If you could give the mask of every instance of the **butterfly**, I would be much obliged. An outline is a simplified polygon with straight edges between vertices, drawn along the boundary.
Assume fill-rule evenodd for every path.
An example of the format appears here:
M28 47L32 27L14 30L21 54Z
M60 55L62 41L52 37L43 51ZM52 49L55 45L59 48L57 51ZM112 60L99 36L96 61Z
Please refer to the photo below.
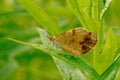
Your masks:
M85 54L89 52L96 44L97 43L97 39L98 37L96 36L98 35L92 32L90 32L84 29L84 28L79 27L74 29L73 29L66 32L62 33L58 35L54 38L51 37L50 40L52 40L55 44L59 45L62 49L72 54L72 55L79 56L83 54Z

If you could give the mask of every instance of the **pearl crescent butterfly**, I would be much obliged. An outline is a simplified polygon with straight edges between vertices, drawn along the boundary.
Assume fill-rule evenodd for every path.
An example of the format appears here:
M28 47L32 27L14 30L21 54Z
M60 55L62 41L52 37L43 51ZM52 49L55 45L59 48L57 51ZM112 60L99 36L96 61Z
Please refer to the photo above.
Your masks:
M49 39L51 40L56 44L57 44L64 50L76 56L79 56L88 52L94 47L97 42L97 34L96 34L92 32L90 32L84 29L84 28L78 27L80 28L76 28L63 33L58 35L54 38Z

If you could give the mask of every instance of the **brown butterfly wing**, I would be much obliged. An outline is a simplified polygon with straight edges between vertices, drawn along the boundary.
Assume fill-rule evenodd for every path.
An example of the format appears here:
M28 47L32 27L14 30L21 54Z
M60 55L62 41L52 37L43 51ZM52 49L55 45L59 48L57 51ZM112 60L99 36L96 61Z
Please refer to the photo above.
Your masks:
M89 32L86 30L82 28L75 28L75 29L68 31L64 33L60 34L57 36L56 37L54 41L56 44L57 44L63 49L68 52L72 53L74 55L79 56L79 55L87 53L93 46L94 48L95 43L96 45L97 39L97 35L95 33Z

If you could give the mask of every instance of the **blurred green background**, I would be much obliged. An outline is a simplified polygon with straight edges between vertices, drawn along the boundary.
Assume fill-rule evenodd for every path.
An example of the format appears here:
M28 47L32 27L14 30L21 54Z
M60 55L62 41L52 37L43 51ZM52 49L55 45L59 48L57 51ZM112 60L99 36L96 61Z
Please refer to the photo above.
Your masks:
M15 0L0 0L0 80L62 80L62 78L54 62L50 56L39 51L38 50L15 43L8 40L6 39L9 37L24 41L32 43L40 43L40 40L38 32L33 28L38 27L42 27L41 25L37 23L29 13ZM55 19L61 28L65 31L75 27L81 26L81 25L77 18L73 13L68 6L66 2L66 0L34 0L37 4L51 16ZM120 5L120 0L113 0L111 5L105 16L105 27L106 31L108 27L112 27L116 36L120 34L120 8L119 3Z

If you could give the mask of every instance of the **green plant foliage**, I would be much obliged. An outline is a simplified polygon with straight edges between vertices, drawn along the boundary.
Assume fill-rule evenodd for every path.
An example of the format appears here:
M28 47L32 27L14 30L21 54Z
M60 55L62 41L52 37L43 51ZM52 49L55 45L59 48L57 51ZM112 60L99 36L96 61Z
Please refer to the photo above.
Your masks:
M35 3L34 1L30 0L31 1L25 0L18 0L18 2L22 4L28 11L28 13L29 11L31 15L41 24L42 24L42 25L50 34L54 36L54 35L59 34L57 33L61 30L60 29L57 23L49 16L36 4Z
M88 2L85 0L79 1L81 0L74 0L76 1L72 0L67 0L68 4L76 15L80 21L83 26L84 27L91 31L97 31L95 30L96 28L95 29L96 25L93 19L92 20L92 16L90 14L91 9L90 8L90 2L91 4L90 0L88 0ZM79 5L80 5L80 6L79 7ZM89 13L88 14L88 12L89 12ZM85 17L84 18L84 16L85 16ZM93 29L93 27L94 27L94 28Z
M30 13L35 20L43 27L41 28L37 27L37 31L39 32L40 37L39 39L38 35L37 38L30 37L36 35L34 32L28 29L28 31L18 30L18 28L16 28L17 32L15 32L11 29L16 26L20 26L21 25L11 23L13 21L7 23L7 24L1 26L7 26L6 29L9 25L14 27L8 28L11 30L1 30L3 33L14 32L13 34L15 34L18 39L14 39L10 38L8 39L12 41L26 46L19 46L15 44L11 46L11 42L3 41L6 39L0 40L0 46L2 53L6 51L2 50L2 49L6 49L6 47L4 43L9 44L7 49L9 53L7 56L9 56L5 63L1 61L2 63L0 63L0 80L14 80L20 78L19 74L23 73L22 80L36 80L40 79L44 80L55 80L58 78L54 78L59 74L54 75L48 73L49 78L44 78L46 77L40 78L38 74L45 74L39 71L42 71L38 69L40 66L39 62L43 64L40 65L45 67L45 63L50 64L48 58L42 59L40 58L44 57L40 54L46 54L50 56L52 58L56 65L59 71L62 76L63 80L119 80L120 78L120 36L118 35L116 39L116 35L114 32L114 28L107 28L104 23L105 23L104 18L107 11L112 1L113 0L66 0L66 3L64 3L64 0L53 0L54 3L51 2L47 0L40 0L40 2L41 8L39 5L39 1L37 0L17 0L29 13L28 13L23 9L15 10L16 11L11 11L0 13L0 17L4 20L3 16L6 17L10 16L14 16L13 13L17 14L17 16L19 12L23 14L29 16L27 15ZM69 29L76 27L79 27L77 26L80 25L90 31L94 32L99 35L98 36L98 41L96 45L91 51L84 55L80 56L75 56L71 55L67 52L63 51L59 46L49 39L49 36L52 37L57 35ZM33 21L29 22L26 18L24 23L26 26L30 26L26 22L31 23L33 23L32 25L36 28L36 23L35 25ZM39 51L37 51L34 53L28 53L32 50L30 47L34 48ZM18 78L10 77L17 74ZM39 55L42 57L38 57L33 60L34 56L38 56ZM78 19L79 20L76 19L73 15L73 13L76 15ZM0 34L0 36L4 37L6 35ZM63 15L66 16L69 20L65 19L66 17L63 17ZM52 8L49 8L49 7L52 3ZM43 11L43 8L45 4L47 7L45 7ZM72 13L69 9L69 8L74 12ZM76 21L76 25L72 24ZM20 41L21 37L24 41ZM52 9L57 4L56 8ZM63 21L59 22L60 18ZM67 4L69 7L65 8ZM47 71L49 71L48 66L47 67ZM50 17L49 14L53 14ZM78 24L78 20L80 21L80 23ZM52 73L55 70L51 70ZM57 21L54 20L59 20L57 24ZM12 37L8 35L7 37ZM26 40L28 42L23 42ZM3 43L1 45L1 42L5 42ZM5 65L1 66L3 63L4 64ZM14 21L16 21L16 17L15 19ZM33 32L34 34L30 33ZM21 35L19 34L24 33ZM22 16L21 19L23 19ZM31 19L33 18L28 18ZM26 52L25 54L23 53Z
M102 10L100 14L100 20L102 20L106 11L107 11L109 6L110 6L112 0L106 0L106 2L103 9Z
M20 41L13 39L9 39L11 40L24 45L30 46L34 48L39 49L39 50L44 52L52 56L54 60L55 61L57 66L61 73L61 74L65 80L70 80L68 79L75 80L73 79L80 80L85 80L83 79L87 80L85 79L90 80L111 80L115 78L117 74L118 70L120 66L119 64L120 60L120 57L118 57L108 69L102 74L101 73L101 78L99 75L92 67L93 66L89 66L91 65L81 57L76 57L68 55L65 55L68 53L65 53L65 52L58 49L58 50L51 46L51 45L49 46L37 44L31 44ZM50 42L48 41L50 40L43 41L43 40L45 37L46 36L42 36L47 34L46 33L44 30L40 29L38 29L39 33L42 34L41 37L41 39L45 44ZM107 36L111 35L112 34L113 34L112 30L110 29L109 28L108 34ZM108 43L108 41L105 42ZM100 67L99 69L101 69Z
M65 52L63 51L59 51L58 49L58 51L55 49L51 47L53 46L47 46L45 45L49 44L50 41L49 40L47 37L48 33L47 35L46 32L44 30L40 29L37 28L37 29L41 35L41 40L43 43L43 45L40 45L36 44L38 45L31 44L16 40L12 39L9 40L11 40L25 45L30 46L31 46L44 52L52 56L56 63L63 76L65 80L74 79L79 80L79 77L83 77L84 80L84 78L87 79L91 79L96 80L94 79L99 79L99 76L95 71L85 60L80 57L77 57L79 58L73 56L67 55L62 55L65 54ZM61 55L57 55L57 54L61 54ZM68 75L69 74L71 75ZM80 74L82 75L79 75ZM69 76L66 76L67 75ZM79 76L76 76L77 75Z
M83 74L84 77L85 75L85 79L91 79L89 80L93 79L94 80L99 79L99 76L96 72L85 60L80 57L76 57L68 55L62 55L66 52L62 51L56 51L55 49L45 45L35 44L31 44L20 41L13 39L9 39L11 40L24 45L30 46L34 48L38 49L56 58L58 58L57 60L55 58L55 62L56 61L58 62L55 64L58 64L60 66L64 66L64 69L64 70L60 68L63 68L63 67L59 67L60 70L64 72L61 72L65 74L64 76L65 79L75 79L79 80L79 76L80 78ZM68 76L65 76L66 75L65 72L67 73L72 72L72 74ZM59 52L59 54L56 54L56 52ZM60 61L63 60L63 63L61 64L62 61ZM73 75L78 74L78 76L77 75L75 76ZM59 61L58 59L59 59L61 60ZM82 71L82 75L81 72L80 71ZM81 75L79 75L80 72ZM74 69L71 69L72 68ZM74 71L76 72L73 72Z
M113 32L112 29L109 29L107 35L106 41L104 47L103 46L103 50L99 55L97 61L97 65L96 63L97 67L96 65L96 70L101 74L112 62L114 60L116 48L117 47L116 44L116 40ZM102 64L102 68L101 66ZM109 57L106 57L107 56ZM106 62L107 62L107 63L106 64Z
M117 73L119 73L120 63L119 65L120 60L120 56L109 66L111 67L107 68L107 71L106 69L102 75L101 74L101 79L104 80L114 80L115 78L116 76L117 78ZM119 77L119 76L118 75L118 77Z

